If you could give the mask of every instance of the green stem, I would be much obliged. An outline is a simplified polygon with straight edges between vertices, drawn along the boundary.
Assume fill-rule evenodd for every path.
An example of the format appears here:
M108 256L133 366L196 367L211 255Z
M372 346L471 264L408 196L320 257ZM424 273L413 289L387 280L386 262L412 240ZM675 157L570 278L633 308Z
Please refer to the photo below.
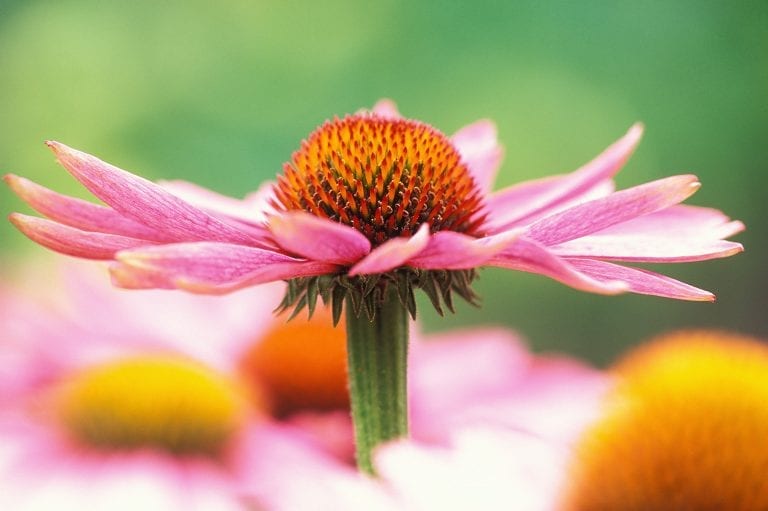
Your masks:
M406 436L408 431L406 381L408 337L408 325L407 310L400 302L394 289L390 288L371 321L364 312L357 317L348 298L346 305L346 318L348 361L352 418L354 423L357 463L360 470L373 475L372 451L383 442Z

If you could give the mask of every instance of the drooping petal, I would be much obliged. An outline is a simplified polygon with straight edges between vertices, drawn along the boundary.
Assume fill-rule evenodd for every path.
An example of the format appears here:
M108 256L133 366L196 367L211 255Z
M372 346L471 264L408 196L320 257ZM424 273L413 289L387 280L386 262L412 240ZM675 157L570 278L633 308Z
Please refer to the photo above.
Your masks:
M18 196L38 212L59 223L85 231L91 231L115 234L134 238L158 241L171 241L169 237L161 232L127 218L110 208L79 199L63 195L48 189L25 178L9 174L4 176L4 180Z
M458 150L477 184L484 193L488 193L491 189L495 180L497 172L503 156L503 149L499 143L495 124L489 120L480 120L461 129L452 136L451 140Z
M47 143L63 166L77 179L97 197L126 217L145 225L162 231L177 241L211 240L237 243L254 244L254 240L248 235L182 200L156 184L106 163L88 154L75 150L57 142L52 141Z
M266 222L265 207L267 206L266 202L262 202L263 193L260 189L260 195L253 194L242 200L223 195L190 182L179 180L168 181L162 180L157 183L176 196L189 203L206 211L220 214L241 221L258 225Z
M295 263L280 263L259 269L245 275L227 281L219 280L210 281L196 276L191 277L183 276L170 277L167 272L150 267L144 267L138 268L118 262L111 265L109 269L113 285L127 289L178 289L193 293L204 295L222 295L253 286L292 278L314 276L327 273L334 268L327 263L311 261Z
M241 200L219 194L190 182L176 180L174 181L161 181L157 183L164 188L188 203L209 213L249 235L254 240L259 242L251 244L264 248L276 248L266 227L267 215L276 213L267 201L273 196L272 189L272 183L265 183L257 191L250 194Z
M731 221L727 215L716 209L684 205L677 205L618 224L593 234L550 247L551 251L562 256L607 259L637 262L678 262L693 261L730 256L743 250L741 244L721 240L744 230L744 223L737 221Z
M556 208L563 202L571 201L589 191L599 183L611 178L619 171L634 150L642 135L643 129L642 124L634 124L623 137L609 147L593 160L577 170L567 175L522 183L496 192L489 198L488 205L497 224L502 228L517 224L543 211Z
M168 277L165 272L147 266L137 267L119 262L114 262L109 265L109 272L112 284L118 288L137 290L164 289L176 289L177 287Z
M154 287L179 288L194 292L211 294L228 292L246 286L304 276L333 273L339 269L336 265L313 261L306 261L260 248L216 242L194 242L173 244L123 251L116 255L117 262L112 269L113 280L123 287L139 287L144 283Z
M529 226L526 235L546 245L554 245L600 231L611 226L660 210L683 201L698 190L700 184L694 175L681 175L662 179L617 192L603 198L583 203L551 216L546 217Z
M658 236L628 235L596 235L579 238L550 248L553 253L562 256L592 258L633 262L652 262L663 263L690 262L727 257L743 251L743 246L739 243L721 240L692 237L687 238Z
M276 242L285 250L311 260L346 265L355 264L371 251L370 241L361 233L353 228L333 221L317 217L305 212L293 211L271 217L269 221L269 228Z
M359 262L352 267L349 272L350 276L365 274L383 273L402 265L425 249L430 239L430 229L427 223L421 225L417 232L409 238L392 238L374 249Z
M24 234L32 240L50 249L64 254L91 259L111 259L118 251L153 244L154 242L124 236L105 233L84 231L49 220L17 213L12 213L9 217L10 221Z
M376 103L372 109L372 112L376 115L386 118L393 119L401 119L402 117L398 109L396 104L393 100L385 98L386 99L381 99Z
M629 291L640 294L645 294L692 301L714 301L715 297L712 293L689 285L666 276L642 269L626 267L607 262L594 260L569 258L568 262L581 272L599 281L607 282L618 279L626 283Z
M520 218L518 214L520 209L525 207L525 203L531 195L542 193L561 177L550 177L537 180L529 181L518 186L508 189L508 193L501 195L495 194L490 196L486 207L487 217L485 224L486 229L493 233L518 227L522 225L527 225L547 216L554 214L587 201L593 200L607 196L615 191L615 182L611 179L606 179L595 184L590 188L566 201L562 201L551 208Z
M485 264L492 258L511 244L520 235L521 231L513 230L481 238L475 238L461 233L449 231L440 231L432 235L426 248L407 262L408 265L416 268L457 270L474 268Z
M532 240L521 237L489 261L488 265L540 274L547 276L579 290L603 294L618 294L629 290L628 285L619 279L599 279L580 271L568 261L549 252L547 248Z
M660 235L688 237L701 236L713 239L724 239L744 230L744 224L738 221L731 221L729 217L717 209L680 204L612 226L597 233L616 235L627 234L656 236Z

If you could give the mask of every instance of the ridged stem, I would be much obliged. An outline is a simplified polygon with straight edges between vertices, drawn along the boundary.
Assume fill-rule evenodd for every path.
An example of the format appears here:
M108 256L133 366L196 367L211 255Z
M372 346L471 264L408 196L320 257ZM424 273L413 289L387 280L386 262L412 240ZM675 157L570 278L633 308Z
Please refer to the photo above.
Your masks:
M372 453L377 446L387 441L406 436L408 432L406 380L408 341L408 312L401 303L394 289L390 288L371 321L365 313L355 316L350 299L346 303L346 317L348 364L352 418L354 425L357 463L360 470L373 475L375 471L372 460Z

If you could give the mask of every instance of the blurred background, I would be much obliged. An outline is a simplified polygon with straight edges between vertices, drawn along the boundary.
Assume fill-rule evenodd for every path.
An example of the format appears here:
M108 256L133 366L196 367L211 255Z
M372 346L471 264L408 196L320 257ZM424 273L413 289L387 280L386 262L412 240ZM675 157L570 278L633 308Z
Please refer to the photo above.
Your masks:
M239 197L276 175L301 139L326 118L370 106L380 97L394 98L403 113L450 133L481 117L494 119L507 152L497 186L576 169L624 133L634 121L644 121L647 131L638 151L617 179L622 188L676 173L696 173L704 186L688 203L717 207L748 224L748 231L736 237L748 250L732 259L663 267L663 272L717 293L716 304L688 303L643 296L602 297L580 293L542 277L500 270L483 270L476 289L483 297L483 308L460 306L457 315L439 319L425 302L419 311L429 331L484 323L507 324L526 336L537 351L563 351L603 364L634 343L672 327L716 327L767 335L765 286L768 282L765 194L768 177L768 2L761 0L734 2L685 1L669 2L448 2L444 1L294 2L173 0L124 2L0 0L0 171L21 174L57 190L82 197L88 196L55 161L42 142L53 138L151 179L184 179ZM4 222L0 228L0 261L5 274L40 249ZM3 186L0 195L3 214L29 210Z

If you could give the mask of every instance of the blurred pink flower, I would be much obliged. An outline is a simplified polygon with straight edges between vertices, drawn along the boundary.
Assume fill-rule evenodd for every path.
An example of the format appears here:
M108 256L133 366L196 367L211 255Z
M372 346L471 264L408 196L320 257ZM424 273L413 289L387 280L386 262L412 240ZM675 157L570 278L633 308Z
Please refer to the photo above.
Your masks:
M293 462L343 467L339 458L351 456L352 433L347 411L305 411L293 417L271 418L269 390L243 378L240 365L245 352L276 325L269 304L283 286L256 288L220 298L154 291L127 293L109 287L89 271L67 273L69 288L62 293L50 279L46 286L24 292L17 286L0 290L0 463L0 508L22 510L213 509L220 510L269 509L248 495L247 488L275 486L269 467ZM279 451L260 452L261 446L276 442L295 453L293 461L283 457ZM263 470L251 463L256 459L266 463Z
M385 446L376 455L378 484L356 478L350 467L329 468L315 463L277 466L272 468L283 475L272 479L278 486L269 495L292 494L288 501L275 502L275 510L355 510L360 509L416 511L481 509L485 511L516 509L531 511L556 510L556 500L565 487L568 467L575 444L582 433L599 415L603 398L611 383L606 375L567 357L532 356L518 340L503 330L477 330L438 335L415 343L410 375L412 438ZM307 491L293 492L291 484L301 485ZM276 444L263 449L283 449Z
M470 284L477 266L494 266L542 274L578 289L603 294L630 292L690 300L713 300L713 294L647 270L618 265L613 262L660 263L696 261L733 255L743 249L740 244L723 240L743 230L743 224L714 209L679 205L701 186L694 175L678 175L615 192L612 178L632 153L641 136L642 126L638 124L591 162L572 173L522 183L494 192L490 192L502 155L494 125L486 119L467 126L449 138L422 122L403 119L392 102L384 100L368 111L328 122L313 132L294 155L275 185L269 184L240 201L185 182L152 183L57 142L47 143L63 166L107 206L96 205L59 194L13 174L5 179L18 195L49 220L15 213L10 220L31 239L56 251L84 258L112 260L111 274L116 285L132 288L179 288L200 293L222 293L265 282L329 275L342 296L357 285L362 295L367 283L356 276L376 275L389 279L410 293L414 287L423 289L439 300L455 290L471 300ZM304 289L308 300L317 296Z
M566 483L568 463L573 449L573 445L515 430L502 428L471 428L455 432L452 442L445 446L428 446L411 441L403 441L384 447L377 455L377 469L382 479L399 503L398 509L413 511L481 509L487 511L518 509L529 511L553 511L557 509L557 496L562 493Z
M764 436L768 428L768 345L764 339L726 331L684 330L664 334L631 350L611 368L617 383L605 399L605 406L598 420L588 428L578 443L569 468L568 485L561 499L560 511L580 511L598 509L617 509L632 511L665 509L750 511L768 509L768 445Z
M59 509L119 509L119 505L152 509L197 508L238 509L250 503L267 510L358 509L404 509L398 494L357 474L351 463L352 437L350 420L346 410L314 409L307 403L292 408L270 401L269 385L280 385L280 378L260 379L253 355L274 336L288 353L300 346L310 351L312 342L327 346L320 332L331 324L330 316L318 313L310 323L272 318L270 303L281 287L263 286L216 298L173 292L148 291L128 293L110 288L93 273L80 268L66 274L67 292L59 292L50 277L43 278L47 286L24 296L17 287L0 293L3 340L0 351L0 502L14 509L44 509L53 501ZM479 329L426 336L416 334L409 371L413 449L441 452L454 444L456 431L490 428L529 436L536 442L564 443L591 416L592 404L607 386L603 374L562 356L532 356L515 334L499 329ZM244 419L219 454L187 452L180 454L164 449L90 447L73 436L51 396L96 370L148 359L199 366L216 380L233 381L261 395L247 403ZM293 376L294 383L302 381L301 368L288 364L282 369ZM280 366L281 353L263 352ZM136 395L146 395L146 386L136 381ZM269 416L269 406L283 411L279 417ZM298 345L289 337L304 335ZM191 402L180 400L181 412ZM326 374L326 379L338 378L339 374ZM343 330L337 329L343 346ZM158 396L169 396L158 388Z
M584 406L570 433L540 436L511 428L479 427L454 431L453 442L446 446L426 446L410 440L384 447L377 456L377 471L402 508L411 511L480 509L487 511L515 509L565 511L603 510L718 509L749 510L768 509L768 485L765 477L768 453L762 434L768 426L768 349L763 339L722 331L686 330L665 334L634 348L610 368L611 385L599 395L577 391L579 380L570 375L575 406ZM562 410L556 403L548 410L557 417Z

